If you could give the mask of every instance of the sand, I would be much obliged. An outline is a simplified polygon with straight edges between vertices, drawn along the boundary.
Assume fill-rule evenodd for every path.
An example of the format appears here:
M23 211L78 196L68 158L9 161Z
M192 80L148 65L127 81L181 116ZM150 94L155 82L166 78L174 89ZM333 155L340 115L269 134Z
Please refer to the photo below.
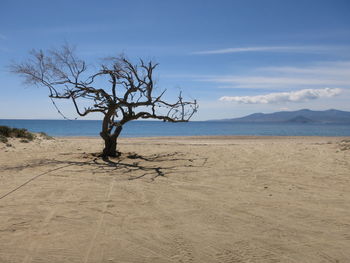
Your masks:
M119 148L123 153L120 158L105 162L91 154L100 151L103 144L99 138L57 138L53 140L38 140L28 143L11 140L12 148L0 142L0 262L85 262L295 262L350 262L350 138L304 137L175 137L171 138L142 138L120 139Z

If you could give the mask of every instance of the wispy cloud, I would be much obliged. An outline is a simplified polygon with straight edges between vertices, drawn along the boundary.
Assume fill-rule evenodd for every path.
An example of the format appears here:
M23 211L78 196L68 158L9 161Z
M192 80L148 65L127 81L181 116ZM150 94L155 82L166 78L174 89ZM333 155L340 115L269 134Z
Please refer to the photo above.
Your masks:
M206 82L217 84L217 88L236 89L261 89L282 90L287 88L295 90L299 89L332 87L345 88L350 88L350 61L337 61L335 62L321 62L304 67L287 66L283 67L269 67L252 69L249 75L184 75L181 77L193 79L193 81Z
M221 49L210 50L198 51L193 52L190 54L199 55L203 55L224 54L234 53L251 52L274 52L297 53L314 53L333 52L339 50L349 50L349 47L337 46L256 46L252 47L237 47Z
M350 61L335 61L337 62L318 63L320 64L309 67L266 67L258 69L258 71L268 72L272 72L286 74L298 74L302 75L323 76L333 76L338 78L344 76L342 77L346 77L350 76Z
M350 84L349 80L344 79L326 78L321 78L303 77L305 78L297 77L296 78L290 77L277 77L255 76L237 76L239 77L231 76L219 76L215 77L206 77L197 80L202 81L220 83L233 84L232 88L280 88L294 86L327 86L331 85L336 86L344 86Z
M288 92L272 93L264 95L250 96L231 96L233 97L227 96L222 97L218 100L224 101L228 101L241 103L246 104L270 104L274 103L297 102L303 102L316 99L323 98L328 98L333 97L340 94L342 90L338 88L325 88L323 89L305 89L297 91Z
M0 40L7 40L7 37L4 35L0 33Z

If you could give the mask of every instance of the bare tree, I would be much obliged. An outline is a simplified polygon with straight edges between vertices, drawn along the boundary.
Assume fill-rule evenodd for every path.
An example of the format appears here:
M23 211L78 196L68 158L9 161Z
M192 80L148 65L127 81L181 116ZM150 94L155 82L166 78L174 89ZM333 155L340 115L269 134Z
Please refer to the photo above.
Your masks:
M158 64L153 63L152 61L146 62L141 59L138 63L134 64L124 56L109 58L105 64L101 65L99 69L93 73L89 73L86 62L77 57L72 47L65 45L59 49L51 50L46 52L33 50L30 53L30 57L27 61L11 65L12 72L25 77L25 83L47 87L50 99L67 99L71 100L78 115L85 116L94 112L99 112L103 114L102 128L100 134L106 144L102 153L102 157L117 156L117 139L121 132L124 124L130 121L138 119L157 119L170 122L187 122L199 108L196 100L190 101L184 101L181 91L176 102L170 103L163 100L165 90L156 94L153 73Z

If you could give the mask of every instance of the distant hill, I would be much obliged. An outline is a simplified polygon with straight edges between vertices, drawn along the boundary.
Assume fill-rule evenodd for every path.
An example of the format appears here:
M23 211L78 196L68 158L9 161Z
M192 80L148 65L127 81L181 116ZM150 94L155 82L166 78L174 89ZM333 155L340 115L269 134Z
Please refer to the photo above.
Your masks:
M244 123L339 123L343 123L350 124L350 112L342 111L337 110L333 109L322 111L314 111L307 109L304 109L296 111L284 111L267 114L261 113L257 113L249 115L244 117L238 118L219 120L216 121L228 121Z

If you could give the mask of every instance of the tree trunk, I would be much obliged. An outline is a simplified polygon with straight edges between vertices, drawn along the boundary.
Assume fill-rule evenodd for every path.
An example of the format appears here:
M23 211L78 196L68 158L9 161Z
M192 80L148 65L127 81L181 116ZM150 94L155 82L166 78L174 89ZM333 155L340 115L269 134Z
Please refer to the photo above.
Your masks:
M109 135L102 139L104 139L105 146L103 150L102 155L103 158L114 157L118 156L117 147L117 137L113 135Z
M120 155L120 154L117 150L117 139L120 134L122 127L119 123L119 125L115 127L115 129L113 133L109 132L113 129L108 129L108 122L109 124L108 118L111 116L105 116L102 127L102 131L99 135L103 138L105 145L105 146L102 153L102 156L105 160L109 157L116 157Z

